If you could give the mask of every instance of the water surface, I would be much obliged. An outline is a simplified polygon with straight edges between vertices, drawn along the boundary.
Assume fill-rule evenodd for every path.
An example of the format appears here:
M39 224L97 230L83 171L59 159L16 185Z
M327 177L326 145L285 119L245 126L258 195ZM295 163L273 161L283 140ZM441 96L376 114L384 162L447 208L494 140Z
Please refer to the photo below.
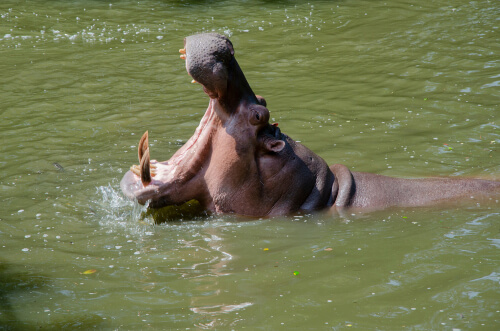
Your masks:
M0 324L8 329L54 328L155 329L409 329L413 330L498 329L500 317L499 204L453 206L445 208L399 209L341 217L325 213L265 219L199 215L183 211L167 222L155 225L155 217L121 195L118 181L136 160L137 140L149 129L152 157L163 160L171 156L192 134L209 102L199 85L191 84L178 53L186 35L211 31L227 34L235 45L236 56L254 91L266 98L272 117L286 133L323 157L329 164L342 163L353 169L398 177L465 176L500 178L498 109L500 100L498 3L494 1L375 2L371 1L125 1L114 3L98 1L6 1L0 3L1 143L0 164L1 208L0 221Z

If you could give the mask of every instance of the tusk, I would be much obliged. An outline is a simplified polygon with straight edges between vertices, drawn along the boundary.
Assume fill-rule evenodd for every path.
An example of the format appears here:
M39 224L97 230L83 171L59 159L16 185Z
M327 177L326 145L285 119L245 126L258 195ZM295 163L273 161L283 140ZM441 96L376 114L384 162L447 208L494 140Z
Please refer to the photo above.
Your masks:
M197 81L193 79L191 82L192 83L197 83Z
M140 175L141 181L144 187L145 187L151 183L152 179L151 180L150 163L149 148L147 148L144 152L140 165Z
M184 47L183 49L179 49L179 53L184 54L186 54L186 50Z
M148 131L146 131L141 138L139 142L138 149L138 154L139 162L141 162L144 152L149 148L148 135Z
M181 56L180 54L180 58L186 60L187 55L186 54L182 54Z

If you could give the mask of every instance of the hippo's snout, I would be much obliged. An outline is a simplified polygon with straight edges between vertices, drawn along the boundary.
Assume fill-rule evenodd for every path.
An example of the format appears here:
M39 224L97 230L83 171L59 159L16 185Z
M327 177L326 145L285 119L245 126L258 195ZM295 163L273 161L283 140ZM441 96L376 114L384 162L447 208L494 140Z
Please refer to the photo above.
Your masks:
M228 68L234 54L234 50L232 44L227 37L214 33L203 34L186 37L184 41L185 48L180 52L186 54L181 57L186 59L186 67L187 71L192 78L203 85L207 94L212 98L217 98L221 97L226 93L228 77Z

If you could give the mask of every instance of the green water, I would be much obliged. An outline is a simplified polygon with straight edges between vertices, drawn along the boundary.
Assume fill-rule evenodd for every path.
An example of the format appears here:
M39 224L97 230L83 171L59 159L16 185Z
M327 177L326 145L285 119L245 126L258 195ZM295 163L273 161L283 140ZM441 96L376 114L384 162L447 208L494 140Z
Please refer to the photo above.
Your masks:
M178 52L186 35L213 30L228 35L235 46L236 56L254 91L266 98L272 117L284 132L322 156L329 164L342 163L354 170L401 177L448 176L500 177L499 133L500 73L499 2L491 1L253 1L23 1L3 0L0 5L0 193L0 328L16 330L47 329L203 329L466 330L498 330L500 326L500 209L497 201L490 205L390 210L342 217L322 213L269 219L243 219L233 216L184 216L155 226L154 217L120 195L119 180L137 158L136 147L141 134L149 129L152 158L167 159L191 136L209 102L199 85L191 84Z

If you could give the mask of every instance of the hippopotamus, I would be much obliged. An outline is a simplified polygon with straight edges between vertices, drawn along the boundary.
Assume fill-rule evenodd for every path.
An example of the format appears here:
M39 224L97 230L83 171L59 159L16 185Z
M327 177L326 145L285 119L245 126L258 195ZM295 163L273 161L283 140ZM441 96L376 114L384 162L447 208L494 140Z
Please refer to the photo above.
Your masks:
M120 186L126 196L152 208L182 204L195 198L205 210L214 213L231 213L255 217L262 217L323 210L343 210L347 208L371 210L394 206L405 207L425 206L452 199L469 199L473 196L500 193L500 182L480 179L458 178L437 178L403 179L362 172L351 172L346 166L339 164L328 166L324 160L309 149L282 132L278 124L269 122L270 114L264 98L254 94L235 57L233 45L227 37L216 33L207 33L185 37L180 57L185 60L186 68L193 81L202 85L204 91L210 98L208 107L193 135L168 161L162 162L151 160L147 132L141 138L138 147L139 165L135 165L123 176Z

